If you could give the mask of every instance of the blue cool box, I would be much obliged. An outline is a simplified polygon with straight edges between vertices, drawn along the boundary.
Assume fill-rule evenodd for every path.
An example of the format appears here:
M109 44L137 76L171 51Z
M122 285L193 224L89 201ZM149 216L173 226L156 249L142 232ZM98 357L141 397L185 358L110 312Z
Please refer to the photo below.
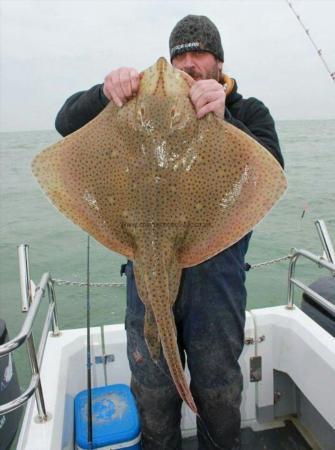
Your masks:
M92 389L92 409L93 431L93 449L102 449L115 450L117 449L140 450L140 424L137 410L135 400L128 385L121 384L111 385ZM75 423L76 443L77 449L88 449L87 436L87 389L77 394L75 398Z

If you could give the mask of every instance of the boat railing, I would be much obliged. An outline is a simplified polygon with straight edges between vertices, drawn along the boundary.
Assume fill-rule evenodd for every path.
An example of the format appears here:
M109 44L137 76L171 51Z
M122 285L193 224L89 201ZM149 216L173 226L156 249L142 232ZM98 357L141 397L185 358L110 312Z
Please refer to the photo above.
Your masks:
M294 309L294 286L298 287L324 309L334 317L335 317L335 305L316 292L308 286L295 278L295 270L298 259L302 257L313 262L319 266L325 268L330 271L333 276L335 276L335 253L333 245L325 224L323 220L317 220L315 223L324 251L324 256L320 257L315 255L309 251L293 249L290 256L290 260L288 272L288 283L287 306L288 309Z
M335 305L328 300L323 297L305 284L300 281L294 277L296 265L299 258L302 257L314 262L320 267L320 266L329 270L333 274L335 274L335 264L332 263L308 251L302 250L293 249L289 265L288 280L288 290L287 309L294 309L294 286L298 287L304 292L315 300L315 302L330 313L335 318Z
M40 368L49 331L51 325L53 336L59 335L59 330L57 318L56 299L53 281L49 273L45 273L42 277L40 283L32 288L32 284L29 277L28 248L27 244L23 244L18 247L22 304L22 309L27 314L20 331L17 336L0 346L0 357L8 355L26 343L31 369L31 379L28 388L18 397L7 403L0 405L0 415L6 414L20 407L26 403L33 394L35 394L38 412L38 417L41 422L48 420L40 377ZM46 292L49 304L46 315L40 340L38 351L36 349L32 332L33 325L42 300L45 296Z
M327 260L332 263L335 264L335 250L331 239L326 226L325 222L322 220L317 220L315 223L316 228L322 245L324 249L324 253Z

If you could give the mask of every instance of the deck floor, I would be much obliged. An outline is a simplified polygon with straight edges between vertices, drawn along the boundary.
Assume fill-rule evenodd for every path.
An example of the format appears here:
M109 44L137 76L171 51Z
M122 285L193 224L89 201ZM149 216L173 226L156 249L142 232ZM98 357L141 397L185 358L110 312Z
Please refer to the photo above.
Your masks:
M286 421L284 427L278 428L255 432L249 428L245 428L241 430L241 450L312 450L312 449L293 424L292 422ZM194 436L193 438L184 439L182 450L198 450L197 440Z

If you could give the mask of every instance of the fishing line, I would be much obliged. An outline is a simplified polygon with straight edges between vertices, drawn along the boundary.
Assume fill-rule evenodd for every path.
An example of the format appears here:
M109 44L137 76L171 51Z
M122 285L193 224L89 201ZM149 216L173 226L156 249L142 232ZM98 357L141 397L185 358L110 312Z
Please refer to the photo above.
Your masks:
M223 448L217 444L212 437L205 422L198 413L196 416L199 423L200 425L201 423L201 428L199 428L199 433L202 434L204 435L202 436L207 436L213 447L219 449L219 450Z
M320 49L311 36L309 31L306 27L301 19L300 15L296 12L291 1L287 0L286 1L287 3L290 8L302 27L311 42L317 53L322 62L331 78L332 78L333 82L335 82L335 72L332 72L325 59L323 56L321 47Z
M91 360L90 337L90 237L91 236L87 235L87 303L86 307L87 317L87 391L88 395L87 404L87 415L88 427L87 434L88 448L93 450L93 437L92 414L92 395L91 388L92 390L91 381Z
M198 412L196 415L197 420L201 426L201 428L199 428L199 433L208 438L214 448L221 449L222 447L216 443L212 436L211 435L207 426L205 422L202 418ZM166 365L166 360L162 350L162 347L161 350L160 359L155 362L156 367L173 383L173 380L170 372L168 368L163 367L164 362L164 360ZM185 370L186 360L185 355L183 358L181 354L180 354L182 361L184 361L183 365L183 369ZM183 352L183 351L180 347L179 349L179 353Z
M202 418L198 412L196 415L198 421L201 426L199 429L199 433L208 438L214 448L221 449L222 447L217 444L211 435L207 426L205 422ZM163 366L165 361L166 366L166 360L161 347L160 358L156 361L154 363L159 370L173 383L173 380L169 369ZM185 353L183 357L182 354L184 351L178 344L178 347L181 359L183 363L183 368L185 371L186 360Z

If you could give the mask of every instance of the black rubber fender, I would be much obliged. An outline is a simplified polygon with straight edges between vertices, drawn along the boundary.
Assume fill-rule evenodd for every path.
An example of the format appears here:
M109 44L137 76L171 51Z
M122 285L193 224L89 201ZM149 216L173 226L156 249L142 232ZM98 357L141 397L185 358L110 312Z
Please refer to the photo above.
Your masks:
M315 300L305 293L303 293L301 307L302 311L303 311L323 328L330 334L335 337L335 317L329 312L322 307L322 306L315 302ZM335 305L335 277L329 276L331 277L323 277L319 279L312 283L309 287L330 302Z

